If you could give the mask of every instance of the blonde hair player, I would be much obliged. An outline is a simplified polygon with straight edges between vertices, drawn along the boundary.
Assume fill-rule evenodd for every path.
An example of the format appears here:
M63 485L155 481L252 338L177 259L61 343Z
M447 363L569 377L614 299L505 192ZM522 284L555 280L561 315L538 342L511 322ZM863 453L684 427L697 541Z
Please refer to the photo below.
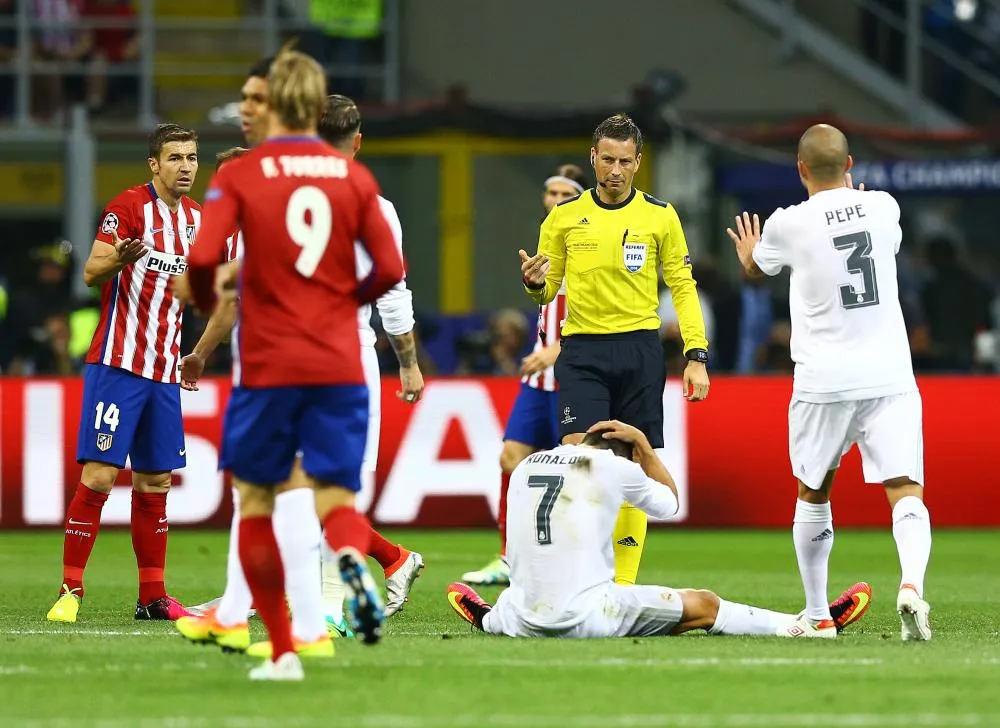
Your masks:
M370 523L355 507L367 434L368 399L356 322L358 306L375 300L403 278L403 262L378 201L379 188L370 172L317 137L317 125L327 103L324 72L311 57L286 50L272 64L268 78L269 127L266 140L248 153L222 167L206 193L204 226L189 266L190 288L198 308L211 311L216 303L215 276L234 226L245 236L240 289L239 378L227 406L220 465L231 471L240 495L239 554L254 603L271 637L272 658L250 671L252 680L301 680L305 676L294 643L285 597L284 571L272 523L276 487L287 480L300 456L303 475L314 490L316 511L350 594L349 606L354 629L366 644L380 640L384 605L365 562L370 543ZM374 263L369 276L357 281L354 243L359 240Z

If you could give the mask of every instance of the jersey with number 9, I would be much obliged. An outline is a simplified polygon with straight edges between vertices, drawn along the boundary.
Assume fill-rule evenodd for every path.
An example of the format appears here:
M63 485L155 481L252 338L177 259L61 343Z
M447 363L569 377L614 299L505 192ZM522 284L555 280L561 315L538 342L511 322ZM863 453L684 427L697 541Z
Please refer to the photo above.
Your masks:
M403 261L378 202L379 187L369 170L313 136L269 140L219 170L206 193L202 227L189 262L192 289L200 309L212 306L212 271L225 257L226 239L236 224L242 229L244 250L240 292L241 327L238 351L243 385L254 386L361 384L365 382L360 359L357 320L357 307L375 300L403 277ZM374 263L370 275L357 281L354 241L362 243Z

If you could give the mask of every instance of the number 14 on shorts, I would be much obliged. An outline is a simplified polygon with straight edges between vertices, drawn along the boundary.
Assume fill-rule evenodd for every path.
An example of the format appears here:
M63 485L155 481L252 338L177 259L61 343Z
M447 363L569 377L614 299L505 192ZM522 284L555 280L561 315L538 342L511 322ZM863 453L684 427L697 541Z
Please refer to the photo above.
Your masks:
M114 403L107 403L100 401L96 406L94 429L100 430L102 423L108 426L112 434L118 429L120 412L118 406Z

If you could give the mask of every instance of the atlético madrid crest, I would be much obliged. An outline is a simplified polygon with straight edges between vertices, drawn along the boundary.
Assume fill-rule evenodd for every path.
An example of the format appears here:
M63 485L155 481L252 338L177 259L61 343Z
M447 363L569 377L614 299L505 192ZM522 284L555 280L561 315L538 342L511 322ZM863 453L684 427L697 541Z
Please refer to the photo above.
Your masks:
M113 435L105 433L98 433L96 443L98 450L102 452L105 452L111 448L113 439Z
M194 239L196 230L194 225L186 225L186 235L189 242Z

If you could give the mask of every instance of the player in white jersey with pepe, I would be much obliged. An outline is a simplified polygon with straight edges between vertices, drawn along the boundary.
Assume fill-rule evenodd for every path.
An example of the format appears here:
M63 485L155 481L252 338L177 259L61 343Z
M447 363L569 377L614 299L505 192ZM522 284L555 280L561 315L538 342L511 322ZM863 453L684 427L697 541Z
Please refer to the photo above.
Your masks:
M810 199L774 213L760 230L759 218L743 213L729 233L746 272L751 276L776 275L787 266L791 271L789 296L792 328L791 353L795 364L793 394L789 410L789 441L791 465L799 486L792 534L806 597L806 611L791 629L805 636L837 636L826 602L828 563L834 536L830 496L834 476L843 456L856 442L861 451L865 481L883 483L889 502L902 575L897 601L903 640L930 640L929 607L923 596L923 584L931 547L930 518L923 500L922 403L913 372L909 346L898 296L896 261L901 242L899 205L889 193L853 189L849 171L853 164L844 135L832 126L816 125L807 130L798 144L798 172Z
M562 446L530 455L512 474L508 496L508 557L511 569L511 587L502 592L494 606L487 605L467 584L455 583L448 588L448 601L461 618L487 633L518 637L590 638L675 635L695 629L730 635L788 636L787 627L797 622L797 616L726 601L707 590L616 584L611 537L623 500L657 519L676 514L678 505L675 483L641 430L617 421L604 421L591 426L581 445ZM846 595L831 606L841 627L860 619L867 605L857 610Z

